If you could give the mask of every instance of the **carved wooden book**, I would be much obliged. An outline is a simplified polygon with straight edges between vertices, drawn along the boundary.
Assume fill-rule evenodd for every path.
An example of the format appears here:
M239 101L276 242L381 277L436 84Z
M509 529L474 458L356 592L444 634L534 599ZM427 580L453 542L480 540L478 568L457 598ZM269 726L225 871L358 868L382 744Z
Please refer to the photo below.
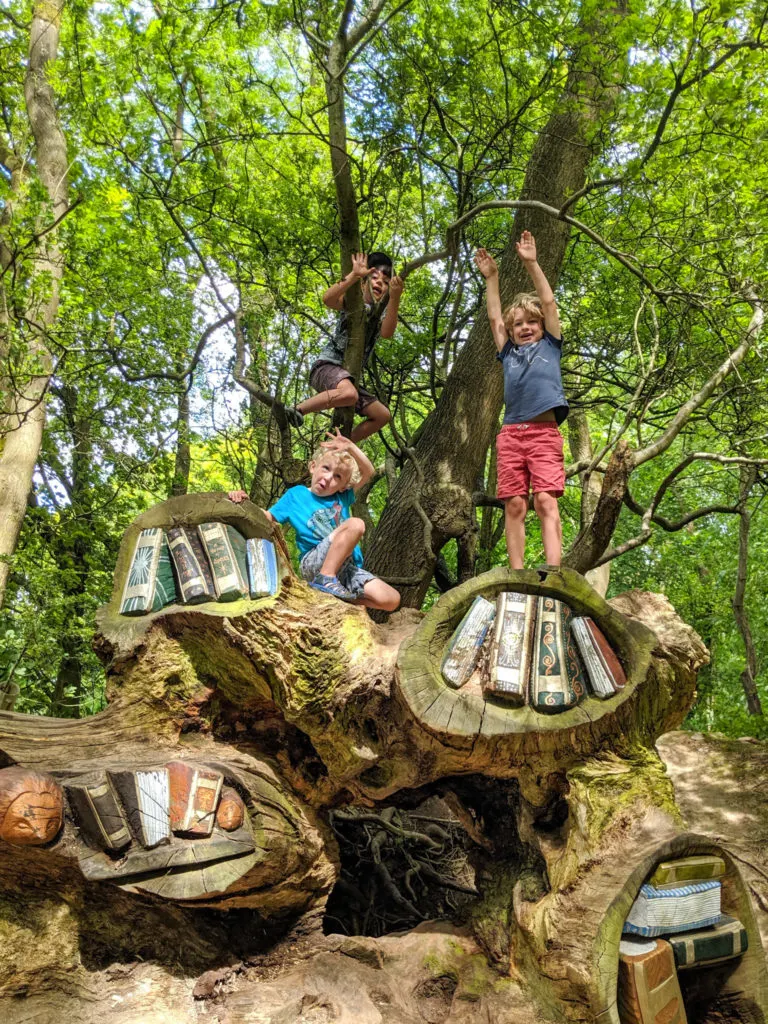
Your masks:
M152 610L158 568L163 542L163 531L159 528L143 529L138 537L122 597L120 613L126 615L137 615L144 614Z
M718 922L721 915L721 883L713 880L670 889L658 889L647 884L643 885L625 921L623 929L625 933L652 936L675 933L709 926Z
M223 783L223 776L216 771L194 766L182 761L173 761L166 766L169 777L170 807L170 823L172 832L197 836L207 836L211 834L214 824L216 811Z
M523 704L526 699L532 659L532 649L535 626L536 600L534 596L511 592L505 592L497 595L496 620L493 645L490 661L490 680L484 691L489 695L502 697L516 704Z
M584 617L573 617L571 624L574 639L583 662L591 689L595 696L605 699L611 697L626 686L626 676L620 662L602 632L591 619Z
M725 874L725 863L722 858L715 855L698 855L659 863L649 880L649 884L657 888L672 888L683 885L719 878Z
M130 843L131 838L126 819L110 780L106 773L102 773L101 779L90 783L79 783L66 786L67 795L77 818L80 829L87 839L102 849L119 850Z
M198 530L210 564L218 599L222 601L229 601L241 599L248 593L248 589L245 576L241 570L227 527L220 523L208 523L199 525ZM244 541L243 537L234 531Z
M175 568L182 599L185 603L193 604L216 599L216 592L210 568L201 542L194 528L179 527L168 530L167 534L170 552Z
M152 610L157 611L169 604L177 602L178 598L173 564L166 536L163 534L157 566L152 604Z
M472 674L476 667L484 640L493 622L496 612L495 605L481 596L475 598L451 637L442 665L442 674L446 682L454 688L459 688Z
M170 837L169 808L169 783L167 770L108 772L109 776L117 791L127 813L132 832L145 848L150 848L169 841Z
M638 949L628 942L620 943L618 998L619 1014L622 1024L686 1024L687 1020L671 946L665 940L655 939L650 950L645 943Z
M531 676L531 704L537 711L552 712L561 712L577 705L585 693L585 684L580 660L570 630L572 615L570 607L552 597L539 597L538 602L533 664Z
M719 921L713 926L684 933L680 935L671 935L667 937L672 947L678 969L703 965L709 965L740 956L748 949L748 939L746 930L738 919L723 914Z
M271 596L277 593L279 586L278 566L275 545L266 538L249 538L246 547L249 588L251 598Z

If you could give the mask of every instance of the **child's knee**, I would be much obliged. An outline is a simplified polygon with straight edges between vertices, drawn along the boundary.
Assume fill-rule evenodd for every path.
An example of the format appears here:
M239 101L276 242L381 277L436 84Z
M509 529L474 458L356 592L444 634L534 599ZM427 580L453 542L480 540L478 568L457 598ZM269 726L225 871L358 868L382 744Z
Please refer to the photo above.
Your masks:
M387 407L382 405L380 411L376 417L376 422L380 424L382 427L387 425L391 421L392 417L391 410Z
M515 520L524 519L527 512L528 506L527 498L521 495L516 495L505 499L505 518Z
M551 518L559 518L558 498L555 495L548 492L537 492L534 496L534 506L537 513L540 517Z
M348 532L356 534L358 537L362 537L365 533L366 527L364 520L358 517L351 517L343 522L343 526Z

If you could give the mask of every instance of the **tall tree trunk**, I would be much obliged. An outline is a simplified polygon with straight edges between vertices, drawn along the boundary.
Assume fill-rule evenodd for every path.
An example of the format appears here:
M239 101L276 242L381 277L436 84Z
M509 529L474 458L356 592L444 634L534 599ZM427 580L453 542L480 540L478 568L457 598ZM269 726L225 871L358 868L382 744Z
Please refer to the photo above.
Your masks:
M177 397L177 435L173 478L170 497L187 494L188 490L191 465L190 432L189 381L185 379L179 383L179 389Z
M577 462L591 460L594 454L587 416L583 408L570 411L568 422L568 438L571 457ZM580 476L581 488L580 530L591 528L602 490L602 480L595 471L589 474L582 472ZM586 575L592 585L602 596L606 595L610 581L610 561L594 569L589 570Z
M751 522L751 516L747 503L752 488L756 479L756 466L741 466L740 479L740 501L742 506L739 529L739 552L737 581L732 606L737 625L745 646L745 666L740 676L740 680L746 696L748 710L751 715L762 715L762 704L756 686L757 660L754 642L744 601L747 583L748 569L749 538Z
M486 314L482 311L456 360L436 407L426 422L415 449L415 457L406 464L379 523L368 561L371 571L385 578L404 578L413 581L401 586L404 606L419 607L429 585L438 551L450 537L459 537L475 526L472 492L497 428L503 396L503 380ZM615 91L580 64L576 54L565 91L535 145L526 172L521 198L540 200L557 207L585 184L587 166L597 147L596 121L611 101ZM515 252L515 242L524 229L535 234L541 265L552 285L556 286L568 239L568 225L531 208L518 211L500 264L499 279L502 306L509 303L516 292L531 288L526 272ZM423 513L433 525L431 549L424 542ZM593 34L606 31L604 15L590 27ZM594 48L589 48L589 60L594 58Z
M4 599L10 568L10 561L15 551L32 483L32 478L42 439L45 415L45 395L53 367L45 336L56 318L63 262L55 231L48 231L38 242L36 257L36 274L47 285L25 311L31 330L27 349L20 366L13 367L12 375L6 374L5 390L9 405L5 426L6 432L0 457L0 605ZM63 0L49 0L35 5L31 26L28 64L25 80L25 94L27 113L34 140L37 173L49 199L48 221L39 223L41 228L59 221L67 212L68 170L66 142L57 117L54 92L48 79L49 70L57 55Z

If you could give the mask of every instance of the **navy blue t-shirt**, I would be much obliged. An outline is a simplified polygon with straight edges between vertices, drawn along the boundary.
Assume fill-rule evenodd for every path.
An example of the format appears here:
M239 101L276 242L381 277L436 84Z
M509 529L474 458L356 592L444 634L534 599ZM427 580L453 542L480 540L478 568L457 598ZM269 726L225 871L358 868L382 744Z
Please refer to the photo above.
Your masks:
M549 410L553 410L558 426L567 418L568 406L563 389L560 365L562 342L545 330L543 336L539 341L519 346L509 339L497 357L502 363L504 375L505 425L528 421Z

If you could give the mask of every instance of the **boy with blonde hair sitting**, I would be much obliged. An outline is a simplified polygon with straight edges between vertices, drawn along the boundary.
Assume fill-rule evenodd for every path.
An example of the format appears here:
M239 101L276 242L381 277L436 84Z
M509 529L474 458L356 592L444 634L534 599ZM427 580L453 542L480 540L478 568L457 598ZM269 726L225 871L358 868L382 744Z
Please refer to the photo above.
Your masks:
M537 260L535 238L525 230L515 248L536 290L536 294L520 293L502 313L497 264L483 247L477 251L474 261L487 282L486 296L488 316L504 374L505 414L501 431L497 436L497 496L505 502L505 531L510 567L517 570L524 567L525 539L525 520L531 491L535 510L539 518L546 562L553 567L560 566L562 538L558 499L563 493L565 484L563 439L558 426L567 418L568 406L562 384L560 365L562 343L558 310L552 289Z
M267 517L281 524L287 522L294 528L300 556L300 572L313 588L337 598L373 609L393 611L400 605L400 594L392 587L363 568L363 560L359 543L365 531L364 520L349 515L356 491L373 476L374 467L358 446L337 431L321 444L309 463L311 478L310 486L298 485L291 488L266 512ZM231 501L240 502L248 495L243 491L232 491L228 495Z

